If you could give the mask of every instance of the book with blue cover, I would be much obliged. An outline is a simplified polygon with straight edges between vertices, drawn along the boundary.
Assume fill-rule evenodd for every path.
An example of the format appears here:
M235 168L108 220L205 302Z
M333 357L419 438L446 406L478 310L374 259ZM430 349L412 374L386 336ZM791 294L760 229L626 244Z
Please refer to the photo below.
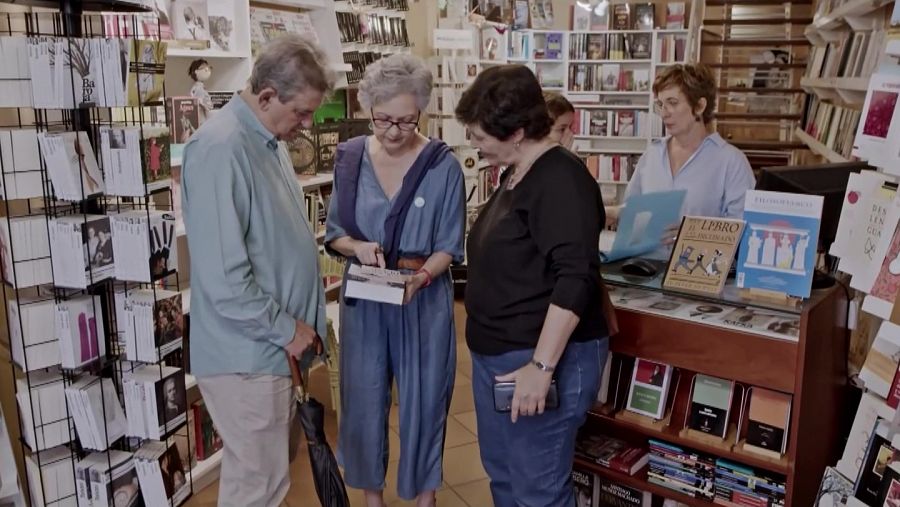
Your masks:
M803 298L809 298L815 265L822 209L824 198L821 196L750 190L746 194L744 217L746 224L738 258L737 275L737 287L773 291Z
M615 239L609 251L601 251L600 256L602 262L611 262L652 252L660 246L663 233L668 226L679 223L682 207L686 193L683 189L674 191L656 192L632 196L626 202L620 214Z

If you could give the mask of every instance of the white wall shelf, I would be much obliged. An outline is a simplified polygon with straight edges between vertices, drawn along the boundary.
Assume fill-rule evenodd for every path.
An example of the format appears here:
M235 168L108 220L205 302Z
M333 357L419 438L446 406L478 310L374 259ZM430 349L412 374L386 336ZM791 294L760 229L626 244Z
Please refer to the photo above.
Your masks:
M859 21L863 20L874 12L889 4L893 3L894 0L851 0L834 9L829 13L814 20L812 26L815 30L822 31L836 30L848 25L855 29Z
M811 136L799 127L795 129L795 137L809 147L810 151L821 156L832 163L840 163L847 162L850 160L829 149L823 144Z
M218 479L224 450L222 448L205 460L198 461L191 471L191 478L194 492L200 491L209 486Z

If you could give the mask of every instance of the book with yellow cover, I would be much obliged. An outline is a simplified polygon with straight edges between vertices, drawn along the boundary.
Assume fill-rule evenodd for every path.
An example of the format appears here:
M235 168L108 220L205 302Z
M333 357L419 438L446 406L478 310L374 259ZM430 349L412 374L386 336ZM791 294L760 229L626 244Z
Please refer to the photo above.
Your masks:
M663 288L716 295L722 291L743 232L744 224L743 220L702 217L684 217L672 252L663 283Z

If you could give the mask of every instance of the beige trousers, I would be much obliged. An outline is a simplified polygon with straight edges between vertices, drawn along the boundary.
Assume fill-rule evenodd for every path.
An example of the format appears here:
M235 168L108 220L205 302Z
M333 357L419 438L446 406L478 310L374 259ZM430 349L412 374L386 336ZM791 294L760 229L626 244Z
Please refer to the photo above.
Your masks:
M277 507L282 505L290 486L289 463L293 456L299 434L292 420L295 412L290 378L267 375L232 374L198 378L198 385L206 406L223 441L223 456L219 481L218 507Z

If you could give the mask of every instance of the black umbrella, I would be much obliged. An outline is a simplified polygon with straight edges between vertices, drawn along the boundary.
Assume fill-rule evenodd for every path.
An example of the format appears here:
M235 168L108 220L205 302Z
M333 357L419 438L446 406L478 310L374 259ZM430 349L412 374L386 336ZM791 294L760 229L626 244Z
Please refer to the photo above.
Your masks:
M288 356L297 406L297 414L308 444L308 449L316 492L322 507L350 507L348 495L334 454L326 439L324 428L324 407L320 402L309 396L297 363L292 357ZM318 346L321 351L321 341Z

